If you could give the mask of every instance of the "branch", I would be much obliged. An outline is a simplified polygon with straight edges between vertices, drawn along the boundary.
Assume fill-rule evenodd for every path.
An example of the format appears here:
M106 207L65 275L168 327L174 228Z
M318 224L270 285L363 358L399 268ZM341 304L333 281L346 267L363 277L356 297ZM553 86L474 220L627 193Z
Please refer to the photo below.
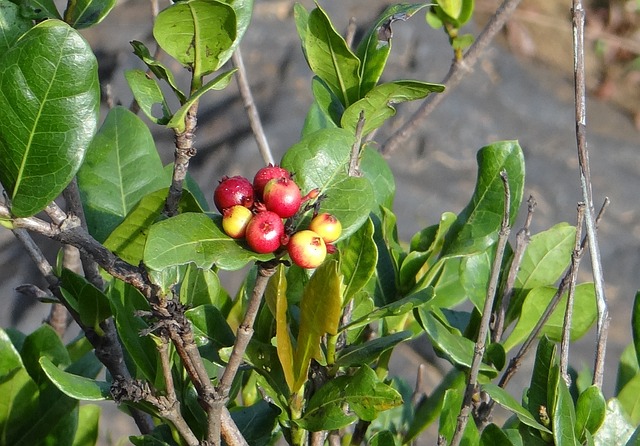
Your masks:
M503 2L482 31L478 38L468 50L461 60L454 60L442 82L445 86L445 90L438 94L429 95L414 113L384 144L381 149L381 153L386 155L391 153L404 144L436 107L461 81L466 73L470 72L496 34L500 31L517 7L521 0L504 0Z
M493 305L496 293L502 262L510 231L509 221L510 217L510 190L506 171L502 170L500 174L504 187L504 208L502 221L498 239L495 258L492 267L491 274L484 304L471 366L468 378L462 406L459 414L455 431L450 444L453 446L458 446L461 442L472 406L473 397L477 390L477 380L484 353L489 332L489 328Z
M598 314L597 325L597 345L594 371L593 384L601 388L604 371L604 360L606 348L606 342L610 317L604 287L604 280L594 216L591 181L586 136L586 93L584 51L584 32L585 14L581 0L573 0L572 16L574 56L575 104L577 149L580 169L580 179L583 198L585 205L585 220L594 280Z
M240 94L242 98L245 110L249 119L251 128L260 152L265 164L275 164L275 162L266 137L261 121L250 87L247 74L239 47L238 46L232 56L232 61L234 65L238 70L236 74L236 78Z

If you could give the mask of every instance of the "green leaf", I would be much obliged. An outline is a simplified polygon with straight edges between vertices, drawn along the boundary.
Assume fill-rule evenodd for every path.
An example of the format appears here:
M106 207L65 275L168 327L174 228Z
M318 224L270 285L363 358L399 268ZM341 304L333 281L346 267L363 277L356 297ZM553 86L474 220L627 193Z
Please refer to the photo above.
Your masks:
M402 404L402 398L396 390L380 381L373 370L366 366L362 366L353 376L341 376L327 382L311 397L302 419L294 421L305 429L312 431L339 429L350 424L359 418L365 421L373 421L379 413ZM344 410L344 405L348 405L348 411Z
M462 257L460 265L460 282L464 290L466 295L480 313L483 308L489 283L490 275L493 263L493 251L491 248L490 252L482 252Z
M110 394L110 384L106 382L101 382L66 372L60 369L55 365L46 357L42 357L39 362L43 370L54 385L61 391L68 396L77 400L94 401L101 401L109 398Z
M451 441L457 426L457 420L463 401L463 392L456 389L447 389L444 395L442 409L439 422L438 436L444 438L448 445Z
M234 68L219 75L193 93L189 98L173 116L167 124L167 127L174 129L178 132L184 132L185 128L185 120L188 112L196 101L197 102L205 93L211 90L222 90L230 83L231 76L238 70Z
M0 328L0 382L4 382L5 377L19 368L24 367L19 353L4 329Z
M42 325L26 337L21 352L21 354L24 366L32 378L41 389L44 389L49 382L42 371L39 362L40 358L44 356L51 360L54 364L68 367L71 363L68 353L54 329L48 325Z
M74 28L78 29L87 28L101 22L117 4L117 0L72 0L67 3L67 8L64 13L64 21Z
M378 432L372 436L369 440L368 444L371 446L396 446L399 444L391 431L386 430Z
M536 420L540 422L540 412L543 407L548 413L548 392L549 374L552 367L556 362L555 356L556 354L556 346L545 336L540 338L537 350L535 360L528 392L527 406L530 412L534 415Z
M633 340L637 361L640 365L640 291L636 293L633 305L631 325Z
M194 263L200 268L209 269L215 264L220 268L226 270L236 270L241 268L251 261L265 261L273 258L273 254L258 254L250 250L243 242L232 239L223 232L221 225L221 215L210 216L199 213L184 213L155 224L151 228L148 235L144 253L144 261L147 267L153 270L159 271L172 266Z
M31 20L41 21L45 19L62 19L53 0L21 0L16 2L20 5L20 11L22 16Z
M252 406L235 408L230 411L232 417L247 444L254 446L265 446L273 444L273 437L276 436L278 419L280 412L277 408L265 401L262 400Z
M101 417L101 407L93 404L86 404L79 407L78 429L76 431L72 446L93 446L97 444L98 438L100 417Z
M434 316L431 312L422 307L418 307L416 317L418 321L429 337L437 354L451 362L454 365L469 368L471 367L475 346L474 342L460 335L453 334L438 320ZM490 376L496 376L498 371L494 368L485 364L481 364L480 369L481 372Z
M147 47L141 42L133 40L131 44L134 50L134 54L142 60L146 64L149 69L158 79L166 81L167 83L176 95L182 105L186 100L186 97L176 83L173 73L161 63L153 58ZM134 97L136 92L131 85L131 82L127 79L134 93Z
M500 174L503 169L507 172L511 196L510 221L511 226L516 218L522 199L524 184L524 159L522 151L517 141L504 141L494 143L483 148L477 153L478 167L478 176L474 193L470 201L450 229L443 247L442 254L448 256L468 254L485 251L488 247L496 243L502 219L504 208L504 187Z
M597 446L625 445L633 434L635 427L628 421L620 404L616 398L611 398L607 403L607 409L605 417L605 421L594 437L594 441Z
M351 151L354 140L354 135L344 129L327 129L318 131L303 138L300 142L289 148L282 159L281 166L295 173L296 182L304 194L316 188L323 194L326 194L326 199L322 201L321 210L333 214L340 220L343 230L341 238L346 238L355 232L366 220L373 205L373 195L371 183L365 178L348 176L348 168Z
M625 385L635 376L640 372L635 346L633 344L629 344L623 351L620 357L618 368L615 391L614 394L618 394Z
M304 123L302 134L304 136L325 128L333 128L338 127L344 108L339 99L324 82L318 76L314 76L311 85L312 90L315 100L309 111Z
M640 394L640 374L637 374L622 388L617 396L620 405L624 410L632 424L637 425L640 423L640 402L638 398Z
M387 7L374 24L367 31L357 48L356 53L361 63L360 68L361 83L359 91L359 98L363 97L367 93L376 85L385 67L392 45L392 34L391 25L398 20L405 21L422 9L430 5L427 3L419 4L397 4Z
M489 423L482 432L480 440L480 446L515 446L507 434L500 428L496 425L492 423Z
M185 315L193 324L194 339L200 350L203 357L217 364L221 362L217 352L222 348L232 346L235 341L235 336L219 309L212 305L202 305L186 311Z
M553 437L556 445L562 446L579 444L578 440L575 436L576 417L573 402L567 385L559 371L559 365L554 365L551 369L549 376L549 383L548 406L553 428Z
M192 0L173 4L159 13L154 24L153 31L154 37L162 49L178 61L192 70L194 78L200 78L217 70L232 56L228 51L232 46L236 38L236 14L232 7L224 3L211 0Z
M575 431L581 443L585 441L588 434L592 435L596 433L604 421L606 410L606 402L601 390L597 386L593 385L579 395L576 405L576 424Z
M23 17L20 13L20 9L17 4L12 3L8 1L2 1L0 4L0 54L4 54L18 39L23 34L29 30L32 26L32 21Z
M122 106L111 109L102 126L90 145L85 162L78 173L78 180L89 231L98 241L105 241L109 235L123 220L140 199L149 193L166 186L163 174L163 167L150 131L141 119Z
M302 44L304 48L308 63L312 71L329 86L334 93L346 107L355 102L359 97L359 91L360 77L359 73L360 61L348 47L343 37L336 31L326 13L318 5L309 15L307 21L307 27Z
M496 385L491 383L487 383L482 385L483 390L488 393L495 402L506 409L514 413L522 423L542 432L551 433L551 431L537 421L535 417L526 409L519 404L507 391Z
M543 313L558 289L551 287L539 287L532 290L527 294L522 307L522 315L511 333L503 345L507 351L524 340L534 328ZM593 283L585 283L577 286L575 290L574 303L574 309L571 327L571 340L577 340L586 333L596 320L597 312ZM563 323L567 297L565 293L542 330L540 334L546 334L551 339L557 342L561 341Z
M462 9L462 0L437 0L437 4L442 10L447 15L452 18L457 19Z
M150 227L160 218L163 210L168 192L168 186L142 197L138 203L134 206L124 219L111 233L104 242L105 246L124 260L133 265L137 265L143 260L144 248ZM179 213L190 212L202 212L202 209L192 194L184 188L178 207Z
M231 301L222 287L219 277L214 270L197 268L194 264L189 264L180 287L180 302L190 308L197 307L203 305L212 305L219 309L225 315L231 306Z
M372 212L380 214L380 206L390 209L393 208L393 203L396 190L396 186L394 176L385 158L381 155L379 151L368 144L365 145L360 154L360 161L359 168L362 175L369 180L373 188L373 192L376 204L372 210Z
M99 324L112 315L108 298L103 293L84 278L68 269L64 268L61 276L61 282L62 289L71 295L78 305L77 309L81 321L85 326L99 330Z
M378 308L361 318L354 320L345 326L341 327L341 331L355 328L367 325L372 322L379 320L383 318L403 315L417 308L430 301L434 295L433 288L425 288L396 301Z
M383 337L370 340L363 343L351 345L341 350L336 361L336 365L348 367L356 367L363 364L369 364L377 359L383 353L396 345L409 339L413 336L412 332L407 330L391 334Z
M287 284L284 266L282 264L278 266L276 273L269 280L265 293L265 300L272 313L276 323L276 332L277 352L289 390L293 389L295 377L293 353L294 352L291 337L289 333L289 326L287 318L288 305L286 292L287 290Z
M382 84L374 87L361 99L354 103L345 110L341 120L341 127L350 130L355 133L356 128L361 112L364 112L364 117L365 121L362 134L366 135L378 128L389 118L395 116L396 111L393 105L401 103L425 98L430 92L441 92L445 90L443 85L411 80L399 80Z
M339 271L337 260L327 260L316 270L304 289L302 299L300 303L300 329L298 335L296 348L294 354L294 372L295 378L292 393L297 393L306 380L310 362L312 358L319 359L320 355L320 338L326 334L336 335L338 331L338 326L341 315L344 287L342 283L342 276Z
M30 29L7 51L0 57L0 181L11 199L12 213L19 218L33 215L40 211L61 193L75 175L82 162L89 143L96 129L100 94L97 71L97 62L87 42L74 30L64 23L57 20L47 20Z
M355 294L362 290L369 281L375 272L378 255L377 248L373 239L374 229L373 222L369 219L360 229L340 245L340 270L344 277L345 288L344 297L344 301L346 302L353 298Z
M162 125L168 123L172 115L167 102L157 82L146 74L143 70L136 69L125 71L125 77L129 86L133 93L134 97L141 109L152 122ZM161 112L161 116L156 116L158 110L155 110L156 114L154 114L154 107L159 107Z

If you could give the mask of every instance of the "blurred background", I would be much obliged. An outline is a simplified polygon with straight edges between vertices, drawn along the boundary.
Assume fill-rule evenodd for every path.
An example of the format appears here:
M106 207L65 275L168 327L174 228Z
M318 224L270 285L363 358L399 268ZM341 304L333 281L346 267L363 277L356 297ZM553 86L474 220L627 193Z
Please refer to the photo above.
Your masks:
M400 238L406 242L421 228L436 223L443 211L460 212L472 194L476 175L475 151L496 140L518 139L524 150L527 169L525 196L533 195L538 203L532 227L534 233L564 221L575 224L577 203L581 200L575 140L570 0L524 0L504 31L460 85L423 124L406 145L391 154L388 160L397 179L396 208ZM612 202L598 231L612 318L607 361L615 371L621 350L631 341L629 311L640 282L640 118L640 0L584 0L587 16L585 49L588 75L587 128L595 206L599 207L606 195ZM241 45L253 93L276 160L297 140L312 97L309 89L311 74L302 55L293 20L291 0L256 0L253 19ZM264 164L257 149L234 81L224 91L207 94L201 102L196 140L198 154L191 162L191 172L210 200L216 181L223 175L251 175ZM128 106L133 99L123 75L128 68L146 68L132 53L129 41L138 39L154 50L151 34L151 1L122 0L102 23L83 32L98 57L106 110L106 99ZM382 80L407 78L439 83L450 68L452 53L445 34L426 25L423 14L418 14L406 22L395 22L392 54ZM11 232L0 229L0 298L5 309L0 316L1 327L16 327L29 333L48 315L48 306L20 295L14 289L24 283L46 286ZM365 29L391 1L368 0L320 1L339 31L345 30L352 16L360 30ZM395 372L414 384L418 364L429 362L435 381L441 367L421 340L411 347L398 348ZM589 334L571 350L574 367L593 366L594 337ZM381 145L416 108L418 104L403 104L375 138ZM173 162L173 135L169 130L149 124L164 162ZM103 444L116 444L123 435L135 432L124 416L124 424L111 420L102 426ZM464 31L477 35L499 1L476 0L476 18ZM222 277L232 296L238 287L238 274ZM53 262L59 246L37 237ZM615 377L605 376L605 396L612 396ZM179 64L165 55L162 61L176 73L181 71ZM588 262L582 263L581 280L592 280ZM511 390L519 396L524 382L514 382ZM309 9L314 6L311 0L301 1ZM527 210L522 207L520 222ZM161 9L169 2L159 1ZM185 75L178 82L187 83Z

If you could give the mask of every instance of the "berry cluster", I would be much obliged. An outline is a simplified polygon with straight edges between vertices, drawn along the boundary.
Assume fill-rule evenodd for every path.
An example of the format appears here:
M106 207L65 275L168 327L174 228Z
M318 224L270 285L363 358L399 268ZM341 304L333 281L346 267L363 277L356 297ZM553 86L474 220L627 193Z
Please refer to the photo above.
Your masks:
M257 253L270 253L286 249L292 261L297 265L304 268L315 268L323 262L327 254L335 251L332 243L338 239L342 229L340 221L333 215L326 213L318 213L318 199L314 205L304 204L318 197L318 191L314 189L304 196L293 179L291 173L284 168L270 164L257 172L252 183L243 176L223 177L214 193L214 202L217 208L222 214L222 226L225 233L234 239L245 239L249 247ZM308 229L298 231L294 231L296 217L313 207L315 211Z

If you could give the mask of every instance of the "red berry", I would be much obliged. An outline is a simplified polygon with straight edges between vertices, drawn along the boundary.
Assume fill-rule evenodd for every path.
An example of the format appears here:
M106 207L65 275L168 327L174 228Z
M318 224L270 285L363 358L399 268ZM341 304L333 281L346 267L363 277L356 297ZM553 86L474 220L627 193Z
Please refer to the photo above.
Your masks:
M341 223L334 215L327 213L321 213L312 219L308 228L321 236L325 243L332 243L340 237L342 229Z
M249 208L253 205L254 199L253 187L249 180L241 176L228 177L224 176L214 192L214 204L221 213L226 209L236 205L240 205Z
M235 205L230 208L224 209L223 212L222 226L225 233L231 237L237 239L245 236L246 228L253 216L251 210L241 205Z
M262 199L264 189L266 185L271 179L278 178L285 178L290 179L291 175L289 171L276 165L269 164L268 166L262 168L258 171L254 177L253 186L255 194L258 199Z
M257 214L252 218L246 228L245 237L250 248L257 253L268 253L276 251L281 245L281 239L284 234L284 225L281 218L275 213L269 211L265 211Z
M302 230L292 235L287 245L287 249L290 257L293 262L300 267L309 269L318 267L325 259L327 252L325 244L321 237L316 233L310 230Z
M291 179L282 177L273 179L268 182L264 189L263 196L263 201L267 209L277 214L283 218L288 218L294 215L300 207L302 198L300 190L296 183Z

